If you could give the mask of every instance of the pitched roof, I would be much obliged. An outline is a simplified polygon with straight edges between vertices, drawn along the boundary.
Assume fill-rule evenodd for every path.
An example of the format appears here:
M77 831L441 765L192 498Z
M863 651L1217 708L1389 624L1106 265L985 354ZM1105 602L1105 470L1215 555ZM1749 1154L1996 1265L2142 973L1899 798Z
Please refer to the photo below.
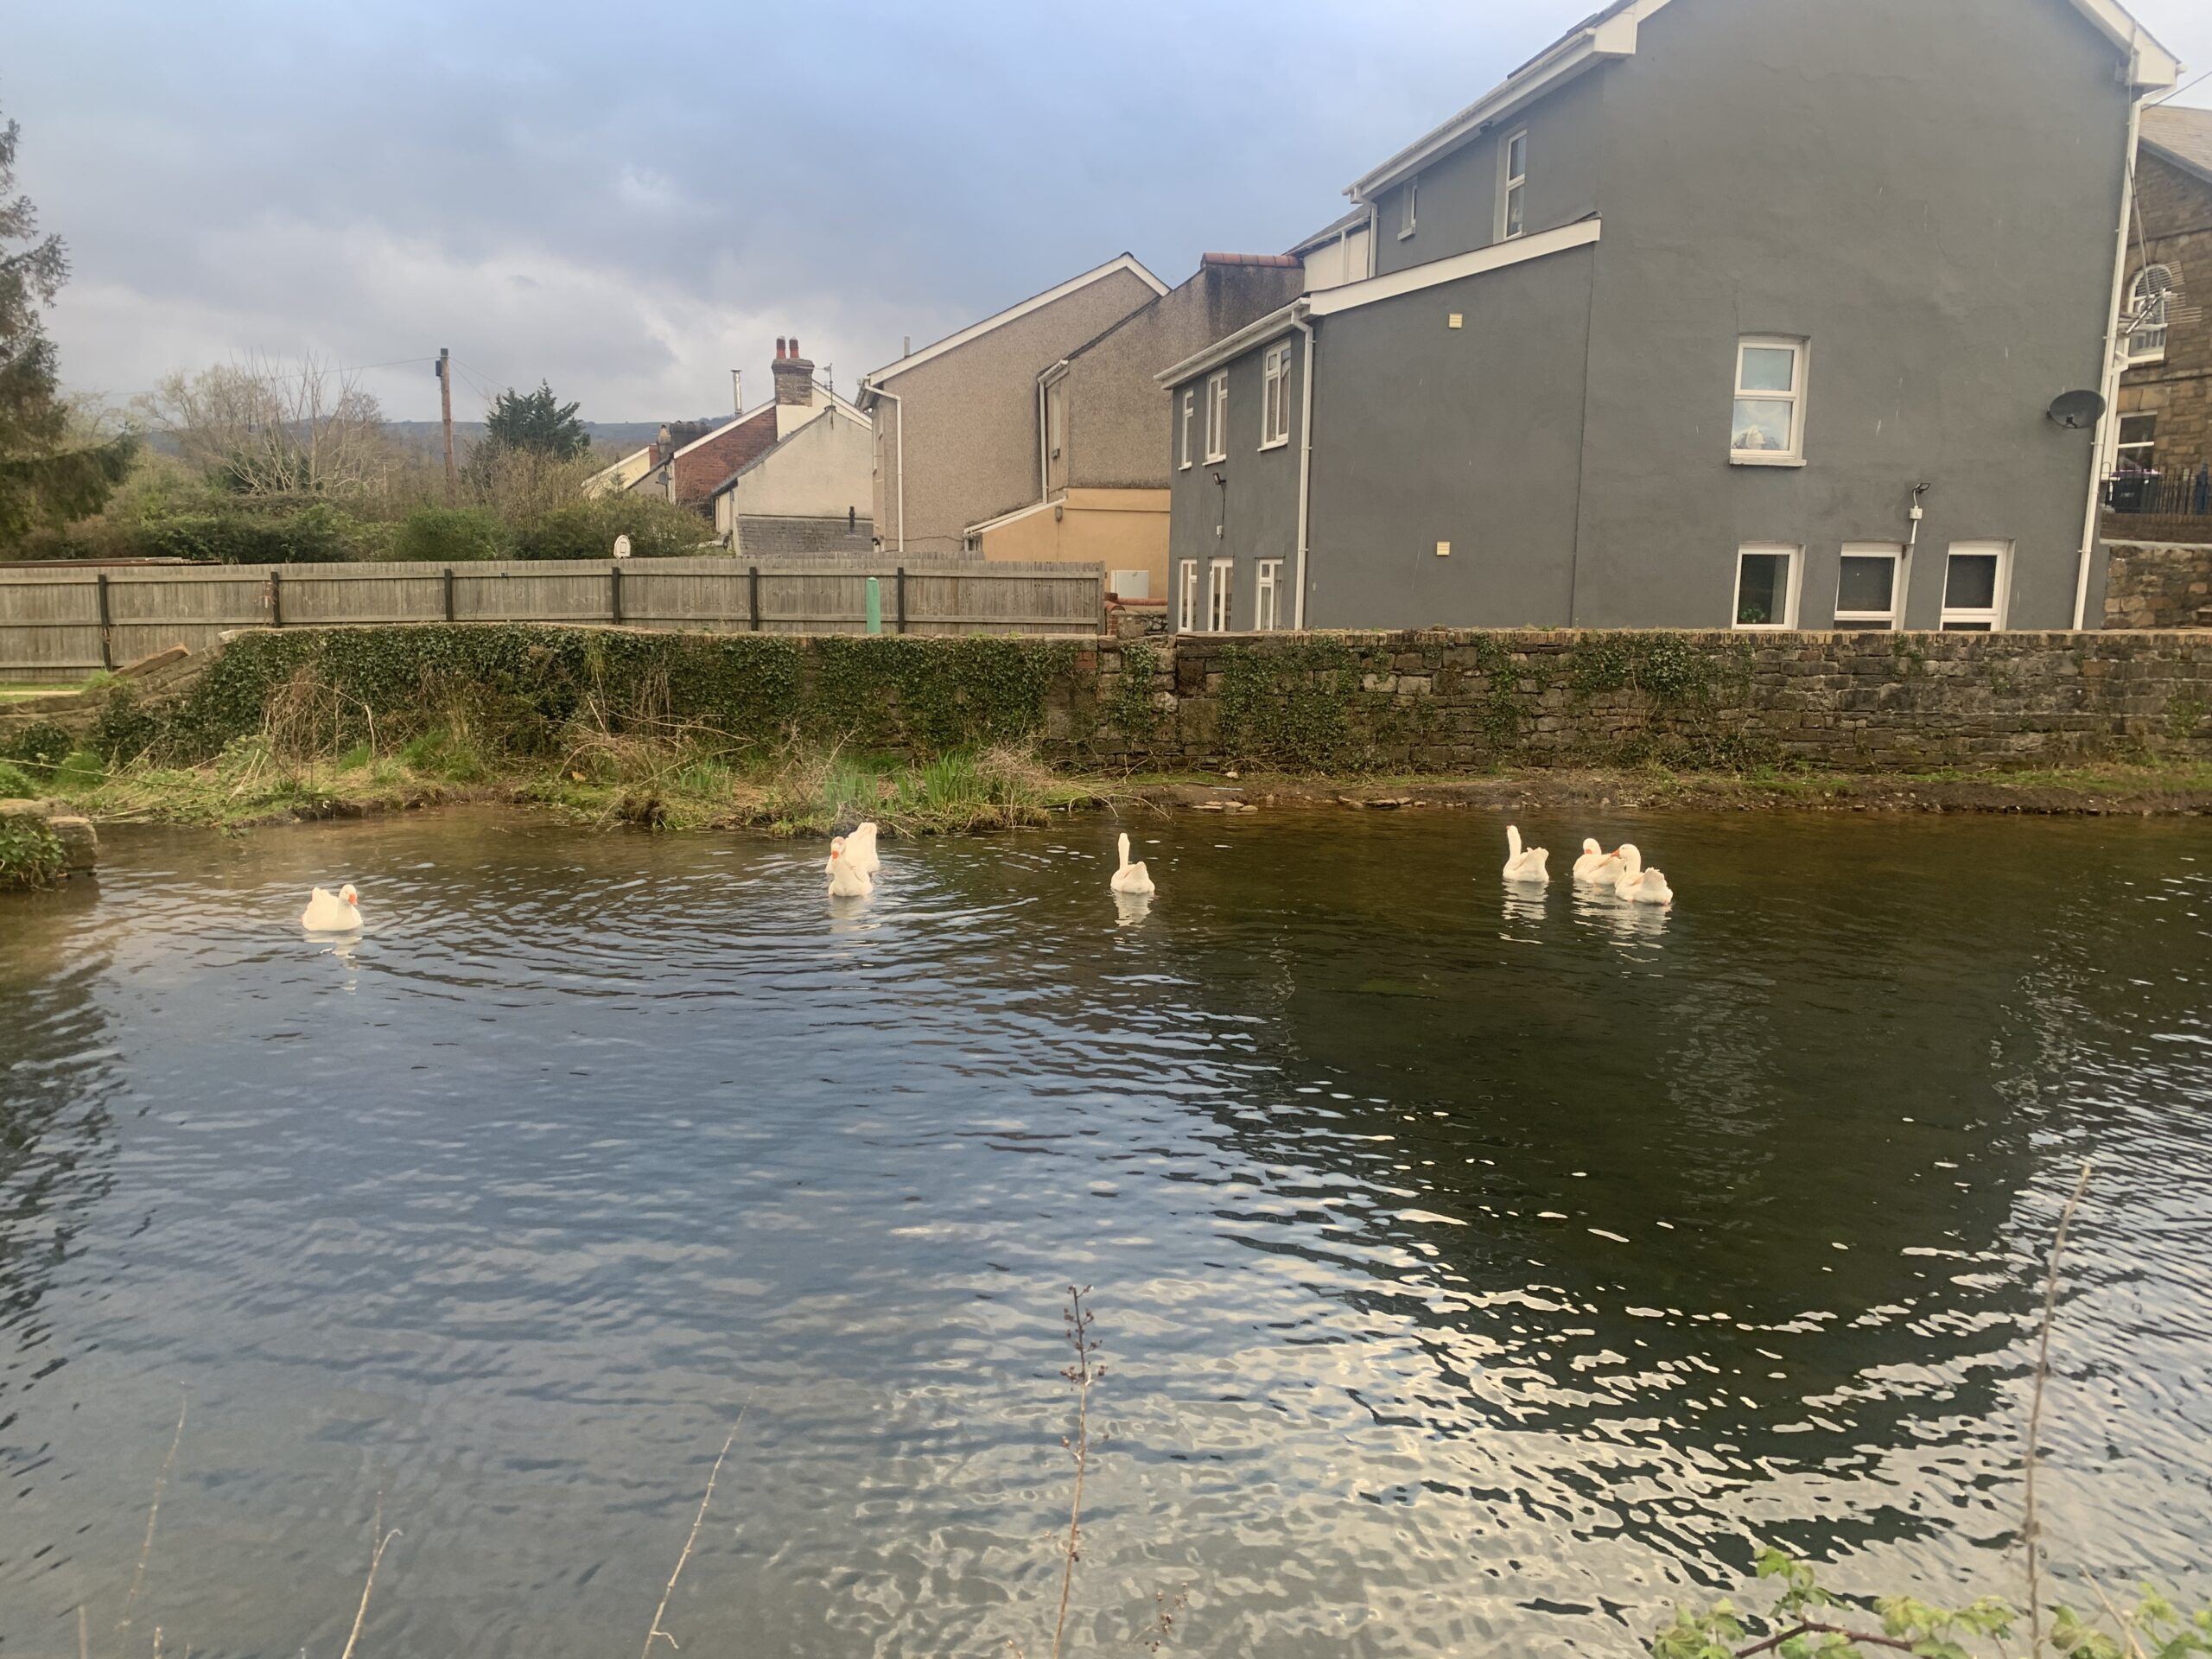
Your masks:
M1357 201L1365 201L1435 157L1471 139L1491 124L1532 102L1546 91L1596 65L1636 55L1639 23L1664 8L1671 0L1613 0L1611 3L1580 21L1476 101L1359 178L1344 193ZM2115 0L2069 0L2076 10L2126 57L2130 85L2142 91L2173 86L2179 77L2180 63Z
M860 397L864 408L874 389L897 375L918 366L1118 271L1128 271L1149 287L1155 296L1166 293L1168 286L1137 261L1133 254L1128 252L958 331L864 377Z
M2162 105L2146 108L2142 114L2139 136L2143 143L2165 159L2212 182L2212 110Z
M1288 251L1292 257L1301 256L1327 244L1336 241L1343 233L1355 226L1363 225L1370 216L1370 208L1363 205L1356 207L1324 227L1294 245Z

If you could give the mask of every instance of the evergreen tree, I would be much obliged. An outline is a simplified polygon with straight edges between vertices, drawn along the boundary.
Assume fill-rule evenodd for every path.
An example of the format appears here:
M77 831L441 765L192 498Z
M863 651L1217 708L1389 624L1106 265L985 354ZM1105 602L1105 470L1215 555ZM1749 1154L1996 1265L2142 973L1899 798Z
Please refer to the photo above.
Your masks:
M486 412L485 442L494 449L531 452L563 461L588 453L590 442L575 402L562 404L543 381L536 391L522 395L511 387L495 397Z
M11 120L0 128L0 550L15 547L33 530L97 514L129 468L137 444L133 436L105 431L82 416L60 392L56 349L41 330L40 306L51 302L68 276L66 247L55 235L35 240L36 210L27 197L12 194L19 125Z

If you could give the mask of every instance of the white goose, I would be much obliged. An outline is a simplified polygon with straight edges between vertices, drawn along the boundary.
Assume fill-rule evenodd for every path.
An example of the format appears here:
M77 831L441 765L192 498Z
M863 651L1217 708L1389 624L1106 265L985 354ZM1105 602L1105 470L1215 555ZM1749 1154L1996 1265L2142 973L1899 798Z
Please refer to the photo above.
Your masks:
M1129 856L1130 840L1124 831L1118 837L1118 868L1109 881L1110 890L1117 894L1137 896L1152 896L1157 890L1143 861L1131 862Z
M313 889L308 904L299 920L305 931L315 932L353 932L362 928L356 888L348 882L334 893L318 886Z
M1674 895L1662 870L1643 868L1639 849L1630 843L1624 843L1618 851L1624 869L1614 886L1615 895L1626 901L1664 906L1672 904Z
M847 855L848 843L846 837L833 838L831 853L826 864L828 896L834 898L852 898L866 896L872 892L872 881L867 872Z
M845 839L845 856L865 875L873 878L881 867L876 849L878 827L872 820L861 823Z
M1582 843L1582 852L1572 868L1574 880L1610 885L1617 882L1624 868L1618 852L1606 853L1594 838L1586 838Z
M1523 849L1517 826L1509 825L1507 830L1510 855L1503 870L1503 879L1510 882L1548 883L1548 850L1541 848Z

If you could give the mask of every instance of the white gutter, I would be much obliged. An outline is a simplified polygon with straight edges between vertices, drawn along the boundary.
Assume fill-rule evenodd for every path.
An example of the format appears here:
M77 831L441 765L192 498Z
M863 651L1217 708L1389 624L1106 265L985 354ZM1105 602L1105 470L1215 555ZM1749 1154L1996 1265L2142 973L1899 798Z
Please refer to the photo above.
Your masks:
M887 399L893 403L898 417L897 423L895 465L898 474L896 487L896 512L898 521L897 552L905 553L904 470L903 457L904 418L900 396L871 385L864 378L861 386L861 396Z
M1294 631L1305 630L1310 517L1311 467L1313 451L1313 394L1317 366L1317 341L1314 329L1302 310L1292 319L1305 341L1301 394L1301 434L1296 556L1296 588L1294 607Z
M2143 99L2137 95L2130 103L2118 231L2099 391L2105 402L2093 442L2072 622L2075 631L2084 629L2090 572L2101 526L2101 485L2109 469L2118 428L2117 400L2123 368L2119 334L2124 296L2130 232L2133 226L2133 181Z

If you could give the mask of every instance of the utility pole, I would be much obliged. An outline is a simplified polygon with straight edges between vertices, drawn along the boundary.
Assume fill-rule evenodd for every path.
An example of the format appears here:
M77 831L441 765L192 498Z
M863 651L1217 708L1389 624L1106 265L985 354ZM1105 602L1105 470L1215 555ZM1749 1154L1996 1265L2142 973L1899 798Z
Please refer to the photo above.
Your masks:
M441 382L441 392L446 504L449 508L456 505L457 480L454 448L450 385L450 361L448 349L441 347L435 372Z

